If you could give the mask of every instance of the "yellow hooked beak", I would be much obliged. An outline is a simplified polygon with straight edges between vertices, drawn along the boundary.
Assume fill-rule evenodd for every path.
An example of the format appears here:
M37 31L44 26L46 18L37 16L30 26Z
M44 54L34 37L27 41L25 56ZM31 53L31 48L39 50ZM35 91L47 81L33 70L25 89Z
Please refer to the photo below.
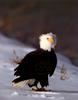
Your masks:
M50 43L54 43L54 38L52 36L51 38L47 38L47 39Z

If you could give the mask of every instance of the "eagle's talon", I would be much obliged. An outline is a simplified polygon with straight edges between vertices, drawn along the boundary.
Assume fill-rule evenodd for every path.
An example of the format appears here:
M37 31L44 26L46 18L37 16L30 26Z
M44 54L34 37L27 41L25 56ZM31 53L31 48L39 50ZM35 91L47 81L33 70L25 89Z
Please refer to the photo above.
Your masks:
M41 92L44 91L48 91L44 88L35 88L37 89L33 88L32 89L33 91L37 91Z
M34 86L32 88L33 91L38 91L40 89L38 87Z

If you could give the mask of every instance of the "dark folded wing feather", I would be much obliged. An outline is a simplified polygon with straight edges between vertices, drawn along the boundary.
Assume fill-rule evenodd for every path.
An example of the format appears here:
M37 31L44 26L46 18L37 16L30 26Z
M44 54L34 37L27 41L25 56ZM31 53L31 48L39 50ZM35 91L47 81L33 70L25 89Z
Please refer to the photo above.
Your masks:
M55 69L57 61L56 56L54 52L55 51L50 52L41 50L37 50L35 51L34 51L26 55L19 65L19 67L18 65L16 69L15 70L15 74L14 75L18 76L22 76L26 78L32 78L37 76L35 75L42 75L49 74L51 76L53 73Z

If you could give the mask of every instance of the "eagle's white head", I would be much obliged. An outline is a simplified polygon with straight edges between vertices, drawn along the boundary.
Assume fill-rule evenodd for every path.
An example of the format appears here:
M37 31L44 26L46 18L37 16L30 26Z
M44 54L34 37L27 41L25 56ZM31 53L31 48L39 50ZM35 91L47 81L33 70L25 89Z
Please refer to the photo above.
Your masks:
M51 51L51 48L55 48L56 42L56 35L50 32L51 33L43 34L39 37L40 41L40 47L41 49Z

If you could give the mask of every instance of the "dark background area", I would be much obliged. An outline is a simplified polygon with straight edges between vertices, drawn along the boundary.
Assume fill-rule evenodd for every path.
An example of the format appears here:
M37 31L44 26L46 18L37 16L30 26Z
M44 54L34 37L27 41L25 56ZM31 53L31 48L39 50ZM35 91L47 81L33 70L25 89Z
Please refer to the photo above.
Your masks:
M57 44L56 51L70 58L74 64L78 65L78 0L0 0L0 31L5 35L12 38L15 38L26 44L34 47L38 47L38 36L43 33L52 32L56 34L58 38L58 42Z

